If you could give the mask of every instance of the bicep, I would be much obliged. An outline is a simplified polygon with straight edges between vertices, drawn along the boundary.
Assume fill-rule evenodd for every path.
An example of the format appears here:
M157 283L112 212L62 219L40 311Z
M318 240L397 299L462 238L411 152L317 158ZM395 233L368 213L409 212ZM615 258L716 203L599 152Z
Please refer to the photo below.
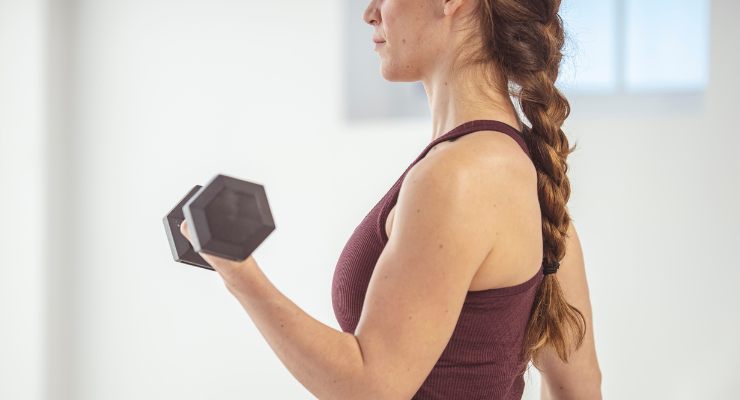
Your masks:
M479 266L491 249L490 236L493 228L484 222L490 220L479 205L491 200L478 181L464 177L454 168L442 168L420 167L407 175L397 201L393 232L376 265L367 290L362 313L355 334L362 351L371 387L385 387L384 396L410 398L425 380L448 343L458 319L471 282Z
M550 347L546 348L535 361L541 369L543 380L543 391L549 394L548 399L573 398L600 398L600 385L601 375L595 349L592 312L586 275L582 248L572 220L568 230L568 236L566 244L566 254L560 262L560 267L555 275L563 291L566 301L581 311L586 321L586 330L584 340L581 346L569 356L568 362L564 363Z

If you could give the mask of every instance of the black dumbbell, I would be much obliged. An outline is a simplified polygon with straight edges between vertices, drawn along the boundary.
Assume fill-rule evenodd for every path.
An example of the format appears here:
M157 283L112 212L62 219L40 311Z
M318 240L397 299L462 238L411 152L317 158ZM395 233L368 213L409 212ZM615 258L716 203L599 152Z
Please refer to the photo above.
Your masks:
M188 193L163 219L166 232L174 260L183 263L207 269L214 270L197 252L202 252L235 261L241 261L247 258L269 235L276 228L263 186L258 184L218 174L205 187L195 186ZM180 233L180 226L186 219L193 245Z

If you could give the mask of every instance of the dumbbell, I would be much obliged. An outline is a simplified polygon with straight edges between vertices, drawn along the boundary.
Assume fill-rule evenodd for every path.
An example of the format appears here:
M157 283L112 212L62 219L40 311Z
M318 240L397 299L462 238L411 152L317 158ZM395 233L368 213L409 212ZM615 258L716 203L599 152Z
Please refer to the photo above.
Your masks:
M243 261L274 231L275 225L263 186L258 184L219 174L203 187L198 185L194 186L187 194L163 219L165 229L173 257L175 261L211 270L214 269L197 253L201 252L235 261ZM181 234L180 227L183 221L187 221L192 242L192 246L186 237Z

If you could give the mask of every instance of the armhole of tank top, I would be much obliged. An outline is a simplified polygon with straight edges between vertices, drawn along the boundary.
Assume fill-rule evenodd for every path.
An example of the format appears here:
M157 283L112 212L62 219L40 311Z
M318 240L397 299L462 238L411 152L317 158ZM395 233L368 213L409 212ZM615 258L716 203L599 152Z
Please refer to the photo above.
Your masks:
M537 286L541 283L543 275L543 267L542 264L536 273L525 281L511 286L488 289L473 291L468 291L466 296L468 299L475 298L479 298L494 297L515 295L531 289L535 286Z
M411 163L403 173L392 186L389 191L394 195L390 197L386 197L381 200L381 204L377 221L377 232L383 244L387 243L389 239L385 230L386 221L392 207L396 204L400 191L400 187L402 184L405 177L412 168L428 154L431 148L435 145L445 141L453 141L459 137L455 137L437 142L438 143L430 143L425 151Z
M387 243L389 239L386 234L385 229L386 222L392 206L397 200L398 195L398 191L395 191L395 184L391 190L396 192L393 196L389 197L385 197L381 202L379 214L377 222L377 228L379 236L384 246Z

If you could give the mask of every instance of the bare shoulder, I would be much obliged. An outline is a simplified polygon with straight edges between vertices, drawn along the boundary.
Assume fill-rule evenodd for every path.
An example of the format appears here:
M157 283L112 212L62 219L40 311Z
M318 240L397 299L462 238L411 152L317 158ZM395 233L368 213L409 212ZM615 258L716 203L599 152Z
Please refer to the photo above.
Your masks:
M537 199L536 178L536 170L526 154L512 138L503 138L514 142L510 143L499 137L485 137L475 132L464 136L453 142L444 142L439 144L422 159L413 166L407 175L401 190L409 181L424 179L430 182L442 182L446 185L454 184L459 187L463 185L467 188L467 197L459 200L466 202L470 208L478 208L480 215L487 215L494 218L501 217L491 212L503 213L510 216L533 212L537 214L538 207L526 206L520 207L526 203ZM513 209L522 208L521 213ZM441 186L440 190L450 190ZM500 223L505 221L499 218Z
M484 261L471 287L476 290L487 288L509 286L526 280L539 268L542 248L541 215L537 191L537 177L535 168L527 154L514 139L501 132L481 131L468 134L429 153L409 171L407 179L416 180L430 174L438 176L444 174L448 176L445 185L455 184L466 188L460 201L488 227L488 231L480 233L496 251L492 251Z
M532 184L536 185L536 170L528 155L513 138L501 132L493 131L477 131L465 135L453 141L442 142L436 146L436 151L430 153L416 165L433 164L441 166L461 168L472 173L477 173L483 177L498 180L499 188L503 185Z
M452 209L455 203L469 209L472 215L479 215L477 219L495 223L489 224L502 232L493 232L489 239L507 231L509 221L513 221L526 214L539 216L539 207L531 201L537 202L536 172L527 155L513 139L500 132L487 133L483 131L468 134L453 141L446 141L438 144L422 159L414 165L408 173L401 187L399 198L404 197L405 192L424 186L424 195L444 197Z

